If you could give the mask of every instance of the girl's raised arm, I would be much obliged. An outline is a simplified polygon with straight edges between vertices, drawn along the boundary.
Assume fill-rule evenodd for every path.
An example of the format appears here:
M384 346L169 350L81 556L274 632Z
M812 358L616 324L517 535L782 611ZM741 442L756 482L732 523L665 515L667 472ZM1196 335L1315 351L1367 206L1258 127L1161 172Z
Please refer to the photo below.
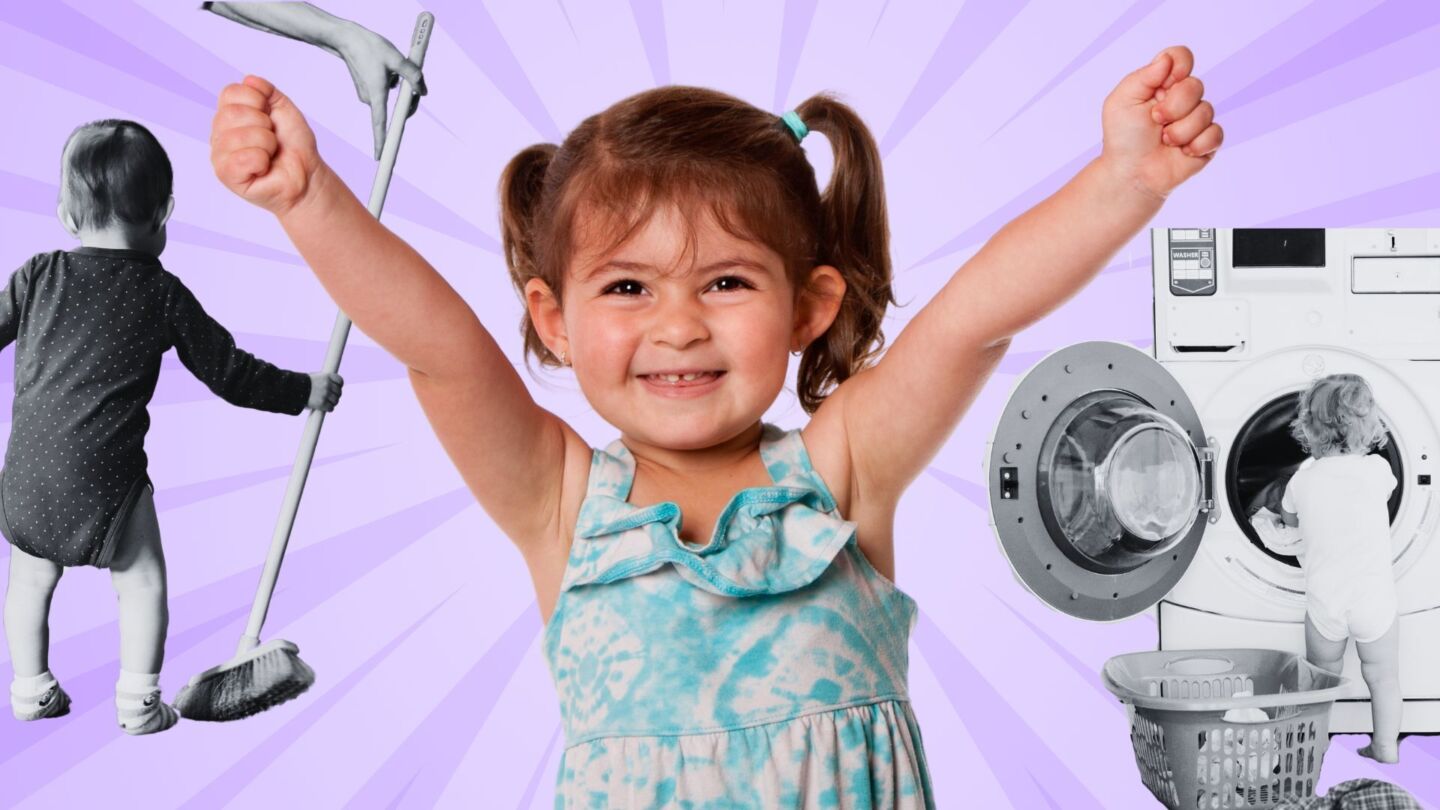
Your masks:
M358 327L408 367L418 397L448 454L488 514L528 555L530 545L554 535L566 448L589 448L564 422L538 406L498 345L458 293L416 251L378 222L320 158L312 132L295 104L265 80L251 76L222 90L212 132L212 163L218 178L236 194L272 212L329 294Z
M857 487L885 498L897 498L937 453L1000 360L1014 334L1049 313L1085 285L1159 209L1166 194L1207 164L1223 137L1210 104L1201 100L1203 86L1190 73L1194 57L1186 47L1165 49L1153 62L1126 77L1106 99L1103 110L1104 144L1102 155L1053 195L1001 229L910 322L879 362L844 382L831 398L842 415Z

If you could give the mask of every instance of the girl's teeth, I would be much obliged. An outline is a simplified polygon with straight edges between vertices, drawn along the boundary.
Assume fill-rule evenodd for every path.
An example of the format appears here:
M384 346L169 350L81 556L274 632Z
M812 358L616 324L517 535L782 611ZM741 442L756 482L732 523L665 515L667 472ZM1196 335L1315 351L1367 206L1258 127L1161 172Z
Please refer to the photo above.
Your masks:
M669 374L651 375L658 379L672 383L678 382L682 380L687 381L693 381L702 376L712 376L714 373L707 372L705 373L689 373L682 375Z

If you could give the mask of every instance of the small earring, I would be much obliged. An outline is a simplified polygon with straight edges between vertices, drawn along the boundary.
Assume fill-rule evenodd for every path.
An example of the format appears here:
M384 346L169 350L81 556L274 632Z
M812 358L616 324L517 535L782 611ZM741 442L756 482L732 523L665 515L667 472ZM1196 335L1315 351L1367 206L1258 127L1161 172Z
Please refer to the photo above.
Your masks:
M559 353L558 358L562 367L568 367L569 365L566 352L562 350Z

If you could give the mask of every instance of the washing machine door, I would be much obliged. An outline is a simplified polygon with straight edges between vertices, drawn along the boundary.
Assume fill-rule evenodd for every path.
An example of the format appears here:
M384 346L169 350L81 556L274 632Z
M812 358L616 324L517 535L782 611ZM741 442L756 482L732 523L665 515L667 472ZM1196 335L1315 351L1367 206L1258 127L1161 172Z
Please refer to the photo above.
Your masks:
M1212 490L1213 457L1194 406L1173 376L1150 356L1125 344L1092 341L1057 351L1038 364L1019 382L1000 419L986 460L993 527L1016 574L1033 593L1057 609L1084 619L1111 620L1131 616L1156 603L1176 584L1193 558L1215 505Z

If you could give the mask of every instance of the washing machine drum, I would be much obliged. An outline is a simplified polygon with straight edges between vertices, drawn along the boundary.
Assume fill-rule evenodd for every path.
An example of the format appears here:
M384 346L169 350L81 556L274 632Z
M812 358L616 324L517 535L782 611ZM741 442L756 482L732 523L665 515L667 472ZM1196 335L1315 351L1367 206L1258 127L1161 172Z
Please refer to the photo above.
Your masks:
M1079 344L1052 354L1021 379L998 425L987 465L991 490L992 520L1002 547L1020 579L1036 595L1065 612L1088 619L1114 619L1132 615L1159 600L1179 580L1194 555L1206 524L1204 515L1211 505L1209 456L1204 450L1204 433L1190 401L1172 375L1150 357L1126 345L1102 342Z

